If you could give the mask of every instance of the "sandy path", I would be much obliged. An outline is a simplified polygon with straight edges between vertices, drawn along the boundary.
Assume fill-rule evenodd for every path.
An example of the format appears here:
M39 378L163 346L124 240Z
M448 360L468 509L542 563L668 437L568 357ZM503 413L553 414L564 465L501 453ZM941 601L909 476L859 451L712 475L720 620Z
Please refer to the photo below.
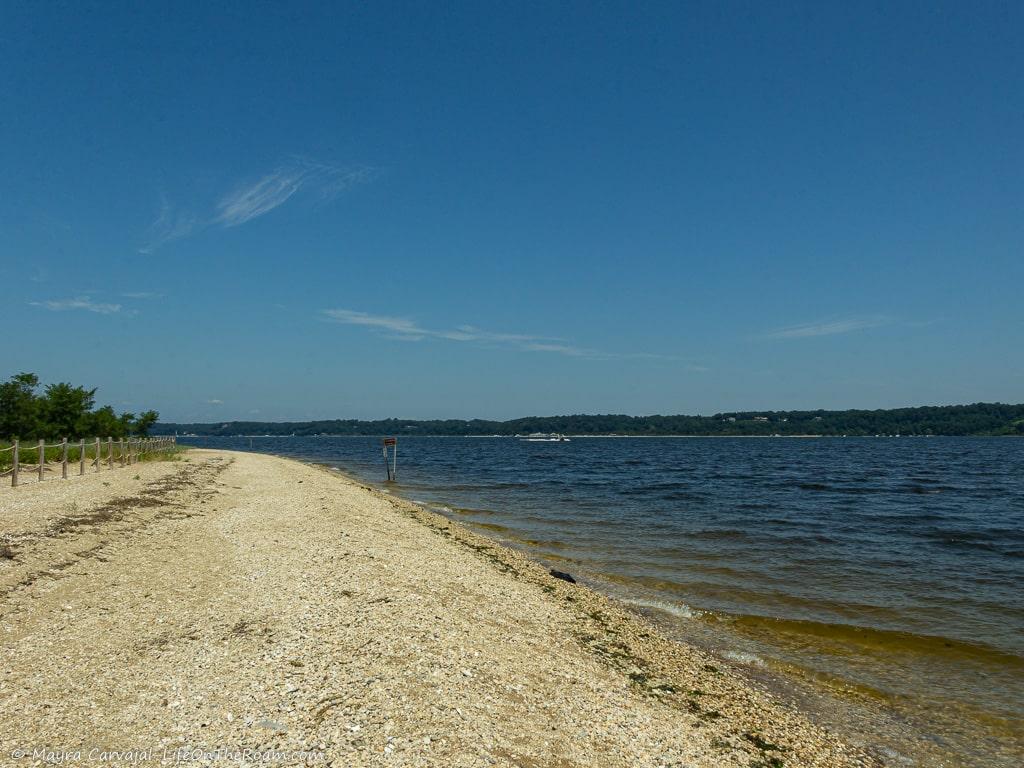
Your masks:
M147 750L134 758L142 764L170 763L181 746L209 752L190 756L190 764L228 764L236 749L262 752L264 765L580 766L836 766L873 764L694 650L668 642L648 626L591 591L550 578L540 567L441 518L315 467L257 454L191 450L189 461L142 464L122 470L0 491L0 533L13 547L13 558L0 556L0 765L43 764L35 750L82 751L65 762L99 763L99 750Z

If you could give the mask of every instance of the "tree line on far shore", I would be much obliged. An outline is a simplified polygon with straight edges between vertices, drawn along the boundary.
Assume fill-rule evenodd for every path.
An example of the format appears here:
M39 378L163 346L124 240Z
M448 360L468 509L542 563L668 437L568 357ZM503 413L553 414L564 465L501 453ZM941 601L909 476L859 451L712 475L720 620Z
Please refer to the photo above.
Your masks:
M154 410L148 410L137 415L126 411L118 415L110 405L95 407L95 390L62 382L47 385L39 392L40 382L37 375L30 373L19 373L0 385L0 440L53 439L65 438L147 436L160 415Z
M871 410L754 411L721 413L710 416L671 415L667 416L581 415L524 418L507 421L469 420L331 420L300 422L273 422L239 421L212 423L156 424L154 434L237 435L425 435L448 436L491 435L512 436L539 432L581 435L665 436L759 436L782 435L858 436L877 435L935 435L958 436L983 435L1024 435L1024 404L977 403L969 405L940 406Z

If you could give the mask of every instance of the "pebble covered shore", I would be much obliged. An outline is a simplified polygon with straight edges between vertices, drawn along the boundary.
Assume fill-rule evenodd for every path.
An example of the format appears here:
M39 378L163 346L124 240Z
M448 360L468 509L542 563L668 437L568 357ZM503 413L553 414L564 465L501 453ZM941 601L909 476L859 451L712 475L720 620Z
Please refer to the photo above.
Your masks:
M358 766L514 766L532 768L756 766L766 768L876 766L877 759L839 740L711 656L666 638L643 619L585 586L554 578L539 564L436 514L317 466L260 454L191 450L179 461L146 463L102 473L0 490L0 765L44 765L48 752L72 755L64 764L172 764L184 754L191 765L248 764Z

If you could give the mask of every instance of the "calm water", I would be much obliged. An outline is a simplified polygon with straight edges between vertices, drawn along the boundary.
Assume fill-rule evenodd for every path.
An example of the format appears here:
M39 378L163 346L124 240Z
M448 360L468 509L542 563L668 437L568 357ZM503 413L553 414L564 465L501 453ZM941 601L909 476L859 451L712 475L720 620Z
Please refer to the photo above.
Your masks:
M1024 759L1024 440L969 438L745 439L575 439L568 443L528 443L511 438L400 438L399 479L389 490L428 505L575 574L652 615L673 632L766 679L852 739L876 748L891 764L1019 766ZM323 462L380 485L385 477L379 438L252 438L251 449ZM250 438L188 438L182 443L249 450Z

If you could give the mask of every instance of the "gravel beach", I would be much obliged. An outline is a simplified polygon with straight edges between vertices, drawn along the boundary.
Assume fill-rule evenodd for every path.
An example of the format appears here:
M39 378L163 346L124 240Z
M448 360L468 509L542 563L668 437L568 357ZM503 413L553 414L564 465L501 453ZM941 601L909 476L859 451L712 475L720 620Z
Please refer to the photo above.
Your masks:
M435 514L317 466L260 454L190 449L179 461L156 462L0 490L0 765L75 764L510 766L526 768L781 766L875 766L878 760L817 727L739 673L699 650L668 640L646 621L586 587L554 578L540 564Z

